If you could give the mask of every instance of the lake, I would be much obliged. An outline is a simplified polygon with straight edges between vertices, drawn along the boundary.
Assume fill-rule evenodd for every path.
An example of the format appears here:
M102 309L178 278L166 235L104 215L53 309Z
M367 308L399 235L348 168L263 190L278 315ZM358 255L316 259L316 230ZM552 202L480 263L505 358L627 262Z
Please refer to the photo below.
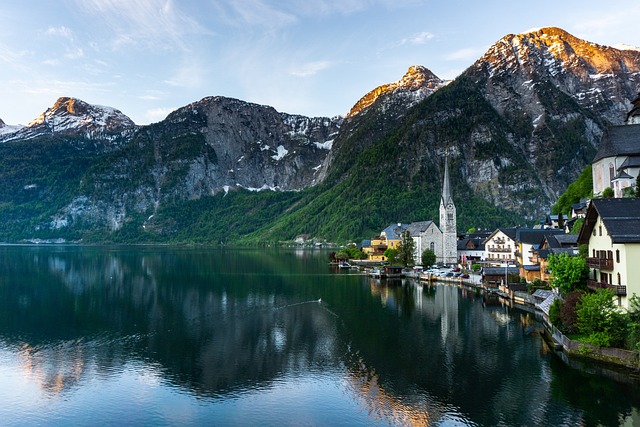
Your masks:
M271 249L192 249L153 247L0 246L0 424L9 426L54 425L386 426L391 425L446 426L475 425L530 426L640 425L640 386L632 381L619 381L568 366L544 344L535 314L471 290L444 284L424 286L408 280L384 284L351 270L335 270L328 265L328 251Z

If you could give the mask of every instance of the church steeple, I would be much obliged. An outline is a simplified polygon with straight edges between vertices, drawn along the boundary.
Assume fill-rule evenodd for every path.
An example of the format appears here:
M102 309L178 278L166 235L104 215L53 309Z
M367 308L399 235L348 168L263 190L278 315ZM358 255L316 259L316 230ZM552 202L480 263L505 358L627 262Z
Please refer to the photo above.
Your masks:
M442 203L447 204L451 201L450 184L449 180L448 161L448 156L445 156L445 166L443 183L442 196Z
M451 191L448 164L448 155L445 155L445 162L442 192L442 196L440 204L440 227L442 234L442 262L449 264L457 264L457 219L456 208L451 195Z

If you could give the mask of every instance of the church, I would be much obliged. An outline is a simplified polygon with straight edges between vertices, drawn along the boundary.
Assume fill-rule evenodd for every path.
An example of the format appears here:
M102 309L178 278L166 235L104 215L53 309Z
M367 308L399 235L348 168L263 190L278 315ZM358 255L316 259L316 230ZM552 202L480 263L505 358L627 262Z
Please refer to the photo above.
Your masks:
M407 224L399 223L390 225L381 232L379 237L374 238L370 241L363 242L363 251L368 254L371 260L385 261L383 254L387 248L395 248L401 243L403 232L408 231L415 244L414 259L419 265L423 251L430 248L435 254L437 263L450 264L457 264L457 253L456 208L451 194L448 165L448 159L445 158L444 176L439 211L439 226L432 221L423 221Z

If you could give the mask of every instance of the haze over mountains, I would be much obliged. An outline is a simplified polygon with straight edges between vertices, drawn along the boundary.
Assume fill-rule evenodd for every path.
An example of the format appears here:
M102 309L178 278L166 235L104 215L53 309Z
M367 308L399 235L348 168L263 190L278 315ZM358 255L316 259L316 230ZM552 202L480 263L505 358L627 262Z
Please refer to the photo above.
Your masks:
M621 124L640 87L640 51L596 45L576 38L558 28L546 28L502 38L455 80L446 83L422 66L412 66L398 82L375 88L356 102L347 117L313 118L277 112L274 108L222 97L208 97L174 111L164 121L139 127L117 109L91 105L73 98L62 98L26 127L9 126L0 121L0 183L1 240L12 241L35 238L92 241L185 241L218 242L287 240L301 233L330 240L364 238L393 222L435 219L445 152L449 154L453 196L458 206L460 227L492 227L536 222L592 159L604 128L611 124Z

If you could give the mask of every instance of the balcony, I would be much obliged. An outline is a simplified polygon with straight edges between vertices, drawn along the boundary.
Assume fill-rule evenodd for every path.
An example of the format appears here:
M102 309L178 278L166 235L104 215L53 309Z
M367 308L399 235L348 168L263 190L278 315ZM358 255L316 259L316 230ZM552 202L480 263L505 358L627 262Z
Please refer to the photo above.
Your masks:
M507 253L512 252L511 248L495 247L493 247L488 250L491 252L496 252Z
M494 238L493 241L495 244L503 244L505 243L505 239L503 238Z
M613 270L613 259L597 258L590 257L586 258L587 268L593 268L603 270Z
M609 289L613 290L616 296L627 296L627 287L622 285L616 285L600 282L593 280L587 280L587 287L592 290L603 289Z

